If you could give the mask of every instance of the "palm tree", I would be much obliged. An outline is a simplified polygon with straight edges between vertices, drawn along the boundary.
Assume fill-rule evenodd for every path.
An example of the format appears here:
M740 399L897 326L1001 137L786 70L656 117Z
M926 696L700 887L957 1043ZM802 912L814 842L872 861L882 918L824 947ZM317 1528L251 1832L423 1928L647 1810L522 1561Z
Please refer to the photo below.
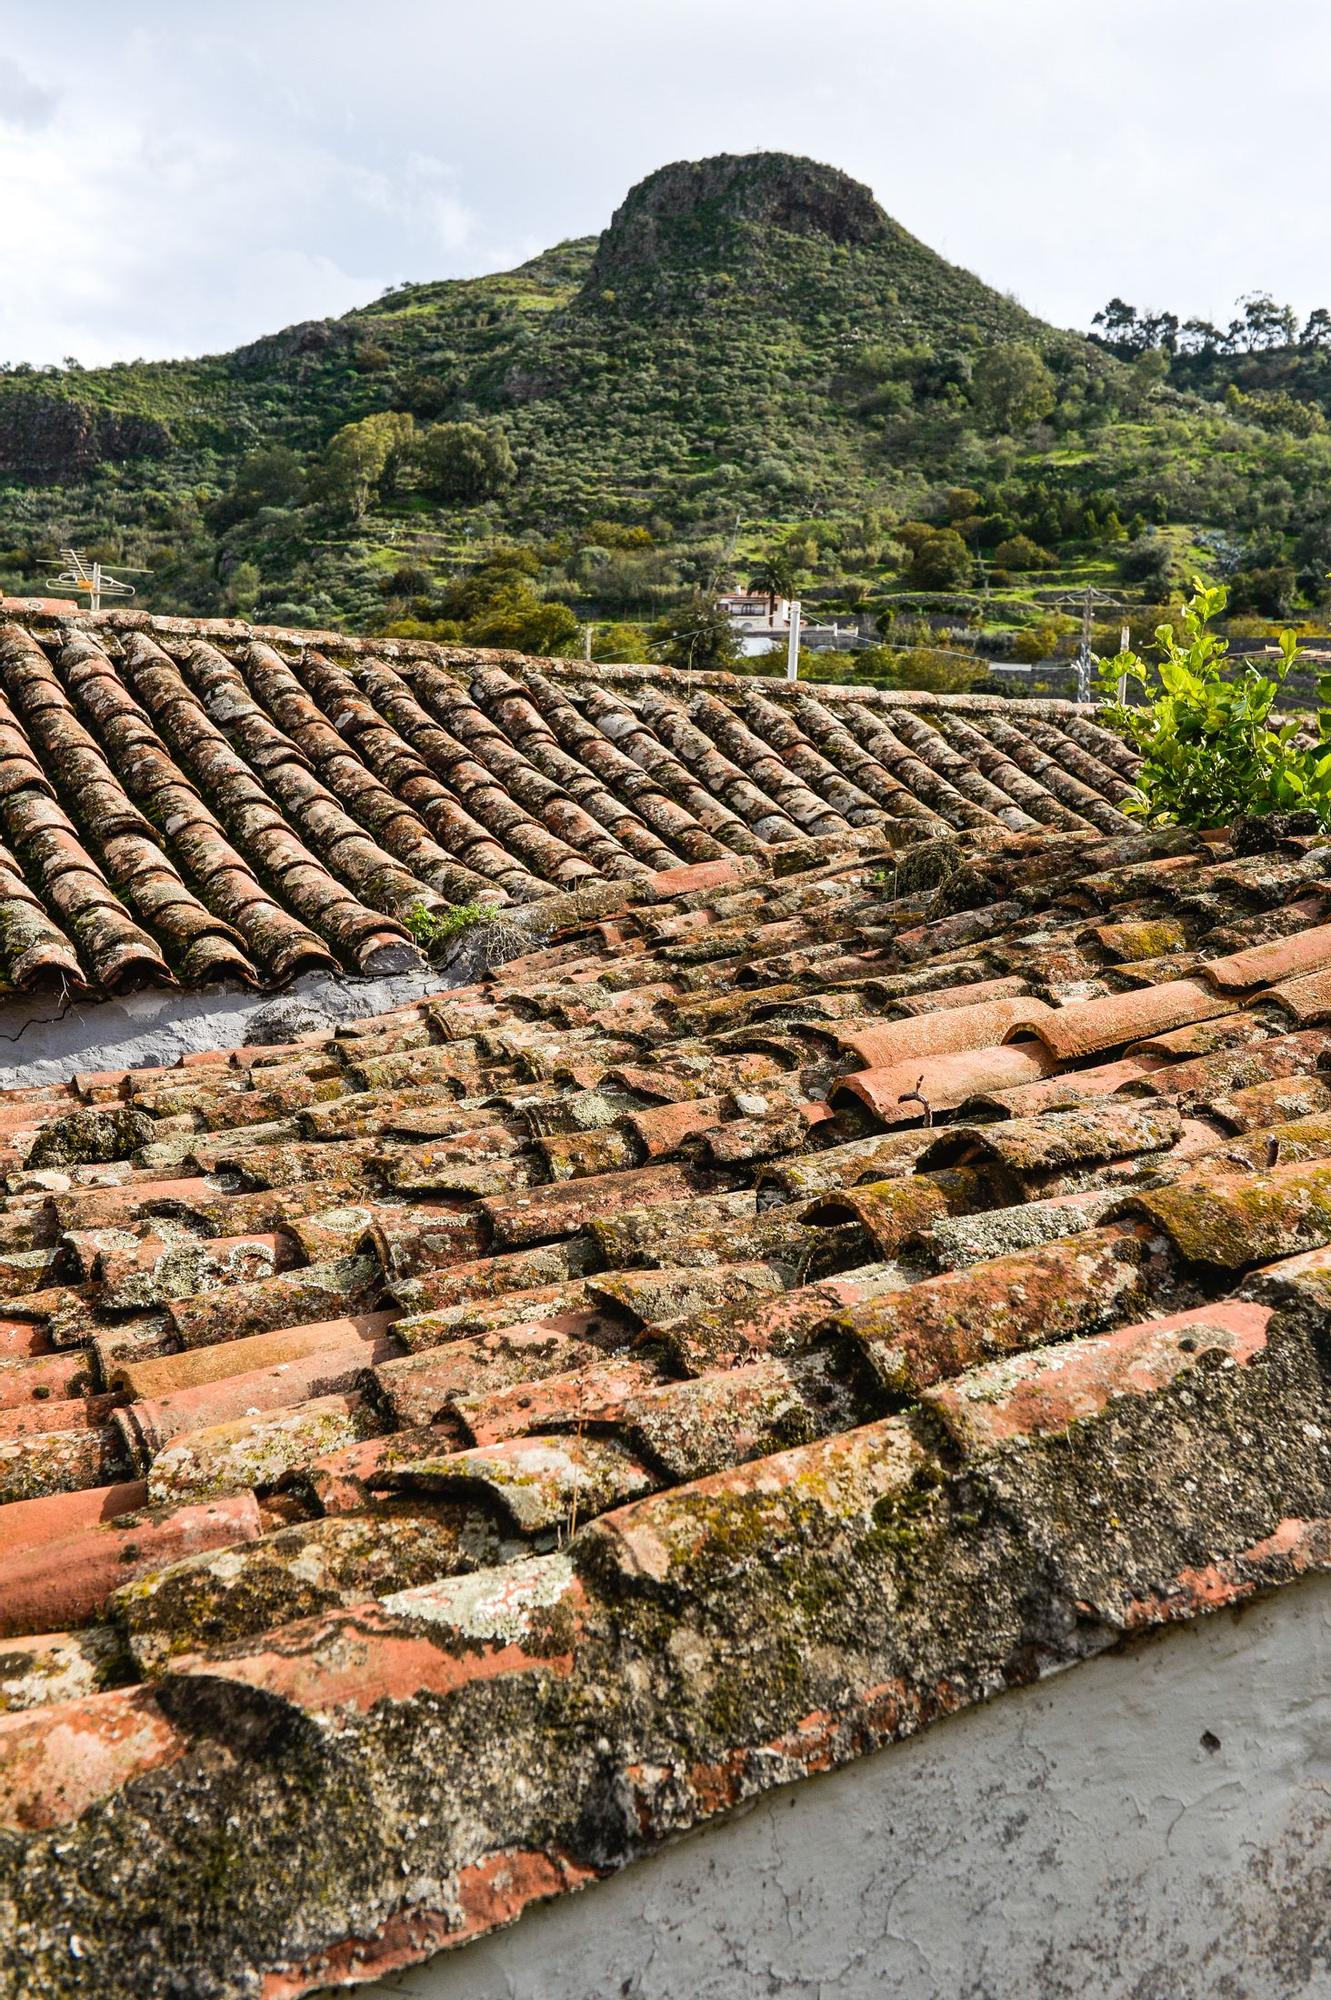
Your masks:
M795 567L788 553L780 548L768 551L759 561L748 586L750 591L767 595L769 625L773 620L777 598L788 598L793 592L795 581Z

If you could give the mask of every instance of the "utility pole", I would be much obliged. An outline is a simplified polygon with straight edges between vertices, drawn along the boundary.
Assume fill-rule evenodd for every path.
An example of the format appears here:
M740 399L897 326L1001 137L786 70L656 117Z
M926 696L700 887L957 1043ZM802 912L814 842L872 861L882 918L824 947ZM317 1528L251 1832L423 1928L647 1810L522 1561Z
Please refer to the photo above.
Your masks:
M589 622L583 626L583 655L585 663L592 663L592 628Z
M801 603L799 599L792 599L789 605L789 622L786 678L790 681L796 681L798 677L801 610Z
M1081 637L1075 663L1076 673L1076 698L1079 703L1088 703L1092 700L1091 684L1093 657L1091 646L1093 595L1092 587L1087 585L1083 604Z
M1126 705L1128 678L1126 673L1120 673L1117 682L1117 699L1120 706ZM1130 628L1126 623L1121 627L1120 638L1120 654L1124 654L1129 650L1130 640Z
M1080 640L1073 664L1076 682L1076 701L1089 705L1094 699L1092 682L1095 658L1091 648L1093 611L1098 603L1102 614L1125 611L1125 604L1087 584L1083 592L1062 594L1052 600L1056 604L1079 607L1082 615Z

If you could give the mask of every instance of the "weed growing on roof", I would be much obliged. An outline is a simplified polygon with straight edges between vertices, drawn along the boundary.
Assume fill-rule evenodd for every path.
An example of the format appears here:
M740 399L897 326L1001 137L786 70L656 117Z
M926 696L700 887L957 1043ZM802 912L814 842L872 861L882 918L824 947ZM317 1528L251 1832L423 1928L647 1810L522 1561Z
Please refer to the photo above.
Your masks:
M463 959L477 976L533 949L544 934L529 920L516 919L509 911L493 904L466 903L436 913L419 904L406 915L405 922L413 940L435 964L447 961L455 972Z
M442 912L429 910L423 905L417 905L408 912L404 920L413 941L430 956L434 958L441 949L478 925L495 922L497 915L496 907L488 904L469 903L451 906Z
M1138 748L1143 759L1133 796L1123 802L1123 810L1149 820L1202 828L1221 827L1243 817L1299 810L1313 810L1320 824L1331 828L1331 675L1319 680L1318 741L1309 747L1300 718L1273 724L1272 711L1283 682L1301 659L1293 630L1281 632L1278 658L1226 672L1228 642L1206 628L1225 609L1227 591L1193 578L1193 594L1180 613L1181 637L1169 624L1156 628L1158 662L1150 663L1130 650L1100 664L1100 678L1108 719ZM1118 699L1121 680L1135 685L1146 698L1137 706Z

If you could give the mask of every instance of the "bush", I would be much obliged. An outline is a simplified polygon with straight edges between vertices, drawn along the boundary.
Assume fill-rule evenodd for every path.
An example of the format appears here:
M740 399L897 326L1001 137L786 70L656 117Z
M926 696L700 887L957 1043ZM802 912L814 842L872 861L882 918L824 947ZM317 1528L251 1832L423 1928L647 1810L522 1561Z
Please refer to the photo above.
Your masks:
M1281 684L1300 659L1293 631L1281 633L1279 657L1268 672L1253 662L1226 673L1227 642L1206 628L1225 608L1227 592L1194 579L1192 599L1181 609L1181 639L1169 625L1157 631L1158 664L1151 665L1129 650L1101 664L1102 691L1110 697L1106 713L1143 755L1134 796L1124 802L1124 810L1153 821L1171 821L1198 828L1217 828L1239 818L1309 808L1323 827L1331 825L1331 676L1319 679L1319 743L1311 749L1299 745L1297 719L1274 727L1269 719ZM1115 690L1123 676L1146 696L1141 706L1120 704Z
M1254 612L1264 617L1281 619L1289 617L1293 609L1297 588L1296 574L1292 563L1280 562L1267 567L1241 569L1232 576L1229 592L1229 601L1235 612Z
M500 595L487 610L465 624L465 638L472 644L541 655L574 655L579 649L580 623L568 605L548 602L535 596L529 586L518 585Z
M888 685L899 689L949 693L964 692L975 687L987 679L987 668L983 662L935 648L911 648L898 655L885 677Z
M593 634L592 655L594 661L613 663L644 663L650 660L646 633L641 626L627 622L615 622L599 629Z
M909 588L927 591L946 591L968 583L972 573L972 559L964 541L955 530L949 528L935 531L916 548L906 578Z
M1162 596L1167 594L1175 575L1176 559L1170 543L1161 536L1146 534L1131 542L1118 558L1118 572L1122 581L1141 584Z
M974 376L975 390L980 404L1000 427L1006 430L1018 429L1047 415L1054 407L1057 392L1054 378L1035 349L1024 343L1010 343L988 349L976 367Z
M1034 664L1055 655L1060 639L1069 631L1075 629L1075 622L1063 614L1049 614L1018 632L1013 639L1009 657L1017 663Z
M1000 568L1010 572L1026 572L1056 567L1056 557L1025 534L1018 534L1003 541L994 551L994 561Z
M740 656L739 640L726 612L708 592L696 592L677 609L652 626L653 657L676 667L697 670L730 670Z
M434 497L447 502L474 504L497 494L515 479L517 468L505 434L495 427L476 423L441 423L432 425L418 441L415 456L424 489Z

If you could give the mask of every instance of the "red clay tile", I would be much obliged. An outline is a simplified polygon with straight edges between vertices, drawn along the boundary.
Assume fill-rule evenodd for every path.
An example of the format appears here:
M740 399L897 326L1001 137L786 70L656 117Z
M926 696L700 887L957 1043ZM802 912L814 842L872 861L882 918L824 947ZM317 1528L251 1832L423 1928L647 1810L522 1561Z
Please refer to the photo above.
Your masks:
M924 1120L926 1108L934 1114L955 1108L973 1096L1030 1082L1049 1075L1057 1064L1041 1040L898 1062L892 1066L840 1077L829 1099L834 1106L860 1102L883 1124L893 1126Z
M33 1833L75 1822L91 1806L143 1773L162 1770L185 1752L186 1740L166 1719L150 1690L127 1688L15 1716L0 1716L0 1824L20 1833Z
M1073 1060L1130 1043L1140 1043L1144 1037L1232 1011L1233 1003L1211 991L1207 985L1195 980L1176 980L1126 993L1074 1003L1032 1023L1034 1031L1058 1061Z
M867 1069L883 1069L924 1056L941 1056L957 1052L984 1049L1018 1035L1033 1032L1035 1024L1054 1011L1033 998L1019 997L989 1001L978 1005L953 1007L911 1019L838 1034L837 1039L847 1053Z
M1331 925L1321 925L1206 963L1205 970L1206 979L1222 993L1247 993L1262 987L1272 986L1331 968Z
M248 1491L200 1504L162 1511L140 1510L68 1532L53 1541L14 1548L0 1557L0 1633L53 1631L82 1624L99 1615L109 1593L120 1585L189 1554L252 1540L263 1531L255 1496Z
M1219 1356L1244 1365L1263 1349L1271 1308L1251 1303L1230 1301L1140 1323L975 1369L959 1380L925 1391L921 1401L944 1423L954 1443L970 1456L982 1455L1015 1440L1055 1433L1102 1412L1116 1397L1149 1395L1167 1387L1192 1368L1213 1364Z

